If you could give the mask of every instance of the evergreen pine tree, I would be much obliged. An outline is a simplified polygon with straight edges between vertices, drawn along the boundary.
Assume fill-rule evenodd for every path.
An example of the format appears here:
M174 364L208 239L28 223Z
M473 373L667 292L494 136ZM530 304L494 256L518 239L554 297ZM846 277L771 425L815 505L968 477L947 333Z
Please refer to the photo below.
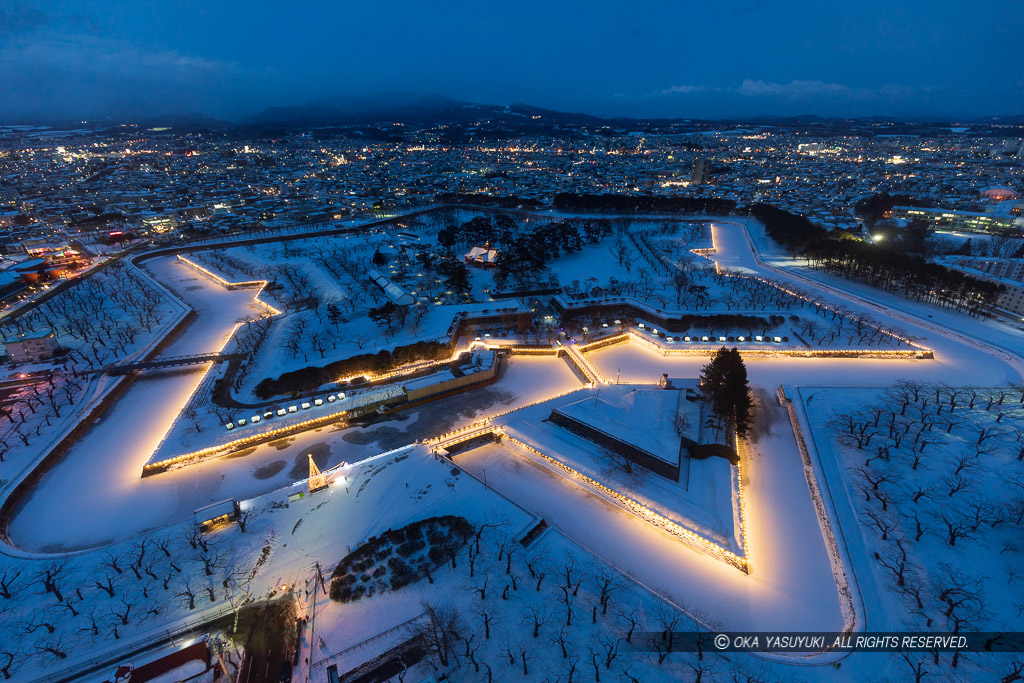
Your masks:
M740 438L744 438L748 432L752 418L752 404L745 365L737 348L729 349L721 347L702 370L700 380L702 390L716 416L725 421L726 425L732 427Z

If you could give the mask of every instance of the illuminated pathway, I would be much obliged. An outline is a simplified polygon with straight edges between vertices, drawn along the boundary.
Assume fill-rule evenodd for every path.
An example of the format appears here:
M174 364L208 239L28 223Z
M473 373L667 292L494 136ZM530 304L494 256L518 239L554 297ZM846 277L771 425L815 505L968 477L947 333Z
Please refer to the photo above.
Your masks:
M308 471L306 453L329 451L328 467L342 461L355 462L418 438L432 436L447 426L460 426L474 421L478 410L501 411L580 386L579 380L562 360L552 357L518 357L505 367L502 377L489 387L431 403L367 430L358 428L342 431L332 425L243 451L244 457L223 456L152 477L140 478L142 467L202 376L204 366L145 372L54 468L45 474L36 489L22 503L7 530L13 542L24 550L44 552L93 547L189 518L197 507L226 498L247 499L290 484ZM195 309L198 317L162 355L175 356L220 350L238 319L266 312L252 303L255 289L226 290L169 257L149 261L145 268ZM74 532L66 526L68 508L76 511Z
M145 479L138 477L141 467L199 379L201 370L160 371L144 375L43 479L12 520L9 532L15 543L27 550L42 551L95 546L145 530L189 518L194 508L216 499L253 497L301 478L305 452L327 448L332 465L343 459L352 463L399 444L394 441L430 436L451 427L468 424L481 415L504 411L580 385L564 362L552 357L516 357L502 379L490 388L468 393L477 398L492 390L489 401L453 417L447 403L429 404L369 430L339 430L328 426L290 438L286 443L265 444L240 457L224 457ZM747 358L750 377L760 396L771 396L779 384L883 386L903 376L958 383L968 376L977 383L996 384L1020 379L1009 363L976 347L896 321L935 350L936 360L886 360L813 358ZM164 354L170 356L219 350L237 319L264 311L252 304L254 290L227 291L170 258L159 258L146 265L151 274L178 292L198 313L197 321ZM702 357L667 357L633 344L623 344L584 354L582 364L602 377L649 381L665 372L675 376L696 376L705 361ZM771 502L764 499L763 477L755 456L751 480L751 546L756 582L759 562L771 562L772 549L787 547L785 525L772 525ZM718 260L725 266L760 270L741 225L717 223L714 228ZM788 422L772 423L771 438L778 440L773 452L795 453ZM75 509L77 525L72 534L64 525L66 509ZM872 312L884 325L885 316Z
M584 352L572 346L566 356L513 356L495 384L398 413L368 428L330 426L144 479L140 469L201 378L203 366L146 372L38 483L13 516L8 533L19 549L0 547L28 576L53 559L45 553L95 547L173 523L186 530L194 508L221 498L249 499L274 491L257 502L261 532L274 531L282 540L254 585L254 595L283 582L293 585L307 576L312 562L334 563L344 548L390 525L423 516L416 478L431 479L433 500L443 500L443 512L463 514L468 504L498 501L465 473L485 476L489 487L544 518L553 527L693 615L703 615L727 629L837 630L855 621L858 628L896 627L886 606L871 601L878 587L853 571L869 557L861 551L842 566L850 576L856 618L843 607L788 416L774 399L777 386L886 386L901 378L991 385L1020 380L1021 362L925 321L915 323L905 314L888 315L843 290L827 284L825 298L868 311L882 326L898 325L935 352L935 360L892 360L748 356L745 363L760 409L742 462L749 575L699 552L561 476L499 445L489 444L455 456L464 473L457 480L451 467L431 460L432 443L404 449L401 465L384 455L376 464L357 465L362 460L413 441L468 427L464 436L484 431L476 422L580 387L581 381L566 360L601 388L608 377L648 383L662 375L695 377L707 359L701 356L667 356L639 343L625 343ZM254 289L228 291L169 257L150 260L145 268L195 309L197 318L162 354L168 357L221 350L238 319L265 312L253 303ZM305 476L309 451L333 466L342 460L357 464L343 471L349 478L322 497L285 507L282 487ZM717 260L725 267L750 269L778 282L791 277L756 261L742 225L724 222L713 225ZM983 338L985 326L942 311L898 303L896 307L927 315L974 338ZM257 554L264 538L232 531L229 543ZM377 492L361 499L346 484L372 482ZM1014 344L1009 332L994 327L990 334L1005 350ZM829 516L837 535L861 533L855 517L844 528ZM853 659L842 662L850 680L866 679L876 671L855 674ZM169 608L155 634L169 633L174 611ZM830 475L832 495L843 496L844 480ZM94 563L106 550L86 554L81 564ZM811 288L798 272L794 282L805 291ZM811 659L819 664L842 655L829 654ZM866 609L857 596L868 596Z
M970 343L962 334L971 335L980 340L992 338L1003 348L1024 348L1024 336L931 306L921 305L853 283L839 282L833 286L825 285L824 298L833 303L841 303L855 313L859 310L867 313L884 327L902 328L934 351L936 362L949 372L941 371L943 376L934 380L962 384L967 381L981 385L994 385L1020 381L1023 364L1018 351L1017 358L1008 358L1009 354L977 342ZM819 278L828 281L833 279L814 273L808 273L813 279L804 278L800 273L792 275L785 269L763 266L758 263L746 234L746 228L737 223L717 222L713 224L713 236L717 251L713 258L724 268L746 268L780 284L792 285L806 291L814 287L822 294L822 287L816 282ZM843 384L849 379L853 385L889 385L895 377L881 372L868 374L863 381L858 381L859 373L850 372L843 375L845 381L831 382L827 375L814 382L789 382L796 384ZM920 317L902 313L888 313L873 302L865 302L858 293L872 296L882 301L892 301L894 306L931 316L938 322L943 322L948 326L942 329Z

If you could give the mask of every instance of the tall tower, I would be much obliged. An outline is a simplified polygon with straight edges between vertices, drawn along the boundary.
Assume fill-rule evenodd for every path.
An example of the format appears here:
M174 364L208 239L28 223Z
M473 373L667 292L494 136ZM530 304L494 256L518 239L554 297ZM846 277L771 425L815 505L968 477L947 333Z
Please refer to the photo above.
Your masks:
M711 159L704 157L699 157L694 160L692 169L691 182L694 184L705 184L708 179L710 171Z

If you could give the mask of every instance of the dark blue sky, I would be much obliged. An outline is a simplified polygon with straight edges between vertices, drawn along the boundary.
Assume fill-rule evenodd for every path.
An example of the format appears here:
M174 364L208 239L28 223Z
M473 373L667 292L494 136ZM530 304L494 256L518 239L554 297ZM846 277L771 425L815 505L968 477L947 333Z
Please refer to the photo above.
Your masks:
M522 102L565 110L633 116L720 117L764 114L887 115L1024 114L1024 61L1019 44L1024 31L1024 5L1018 0L902 0L689 2L457 1L410 2L389 0L355 3L346 1L176 0L1 0L0 11L0 117L138 115L196 112L235 120L272 105L301 104L326 96L391 91L434 93L472 101L500 104Z

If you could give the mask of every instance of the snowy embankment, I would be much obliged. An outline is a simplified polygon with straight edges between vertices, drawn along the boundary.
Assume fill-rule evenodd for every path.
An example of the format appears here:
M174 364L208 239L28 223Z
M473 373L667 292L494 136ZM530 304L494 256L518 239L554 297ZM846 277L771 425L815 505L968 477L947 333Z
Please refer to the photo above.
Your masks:
M1021 349L1024 349L1024 332L995 320L981 320L951 309L920 303L859 283L839 278L801 264L799 260L787 256L764 234L763 227L754 221L748 221L741 224L735 223L747 245L746 250L733 243L729 248L737 253L747 252L749 261L772 276L825 292L836 300L842 301L885 318L891 318L909 326L911 331L926 339L928 344L937 353L955 353L955 346L967 346L997 357L1014 368L1016 376L1009 375L1001 381L1008 382L1015 381L1024 375L1024 360ZM722 240L733 242L738 236L735 232L721 231Z
M67 409L57 420L48 420L48 428L42 436L26 446L24 455L17 447L7 454L6 460L3 464L3 478L0 482L0 499L9 505L8 500L27 479L38 475L37 471L43 462L53 457L54 448L62 447L78 431L81 420L99 410L102 405L123 390L124 385L130 385L132 380L123 376L111 376L101 373L87 374L87 382L79 393L80 399L74 410ZM167 342L184 323L191 311L190 307L142 269L132 265L126 266L147 284L161 293L163 305L170 314L164 323L141 338L142 344L137 346L121 361L145 358ZM24 552L3 542L0 546L0 553L8 553L18 556L24 556ZM13 514L19 514L20 510L15 510ZM5 535L10 531L5 529Z
M852 561L852 581L859 589L870 630L910 629L923 631L1014 632L1020 617L1019 587L1021 504L1018 485L1024 445L1024 387L972 387L909 381L887 388L851 390L835 386L786 387L820 468L819 479L830 492L839 521L839 536ZM898 677L919 666L926 674L954 669L965 679L1001 679L1012 664L995 653L983 655L963 653L883 658L891 676ZM868 672L865 658L851 658L850 664Z
M129 388L40 480L29 497L24 500L7 530L17 546L26 542L34 550L89 546L136 533L142 529L162 526L169 519L180 520L192 512L191 500L182 504L178 490L157 490L138 478L141 469L198 384L204 372L197 368L146 371ZM167 356L189 355L219 349L233 327L233 318L251 307L252 291L242 290L231 292L206 284L187 268L168 259L158 259L147 264L147 269L172 285L198 314L186 332L162 351ZM69 540L61 522L66 505L89 513L77 518L77 537ZM63 499L65 506L53 506L53 499ZM199 488L199 482L193 482L191 489Z
M523 409L495 421L506 433L592 479L602 483L658 513L669 520L706 538L734 553L743 555L739 529L734 528L734 504L730 482L732 467L728 461L718 458L689 462L689 476L679 484L637 467L635 476L623 471L615 459L602 448L587 440L555 425L546 419L551 411L595 395L594 390L582 390L567 396ZM652 432L658 423L650 414L639 414L623 416ZM627 393L630 386L602 387L602 394ZM669 415L667 427L662 428L674 435L675 457L679 456L679 438L675 435Z

